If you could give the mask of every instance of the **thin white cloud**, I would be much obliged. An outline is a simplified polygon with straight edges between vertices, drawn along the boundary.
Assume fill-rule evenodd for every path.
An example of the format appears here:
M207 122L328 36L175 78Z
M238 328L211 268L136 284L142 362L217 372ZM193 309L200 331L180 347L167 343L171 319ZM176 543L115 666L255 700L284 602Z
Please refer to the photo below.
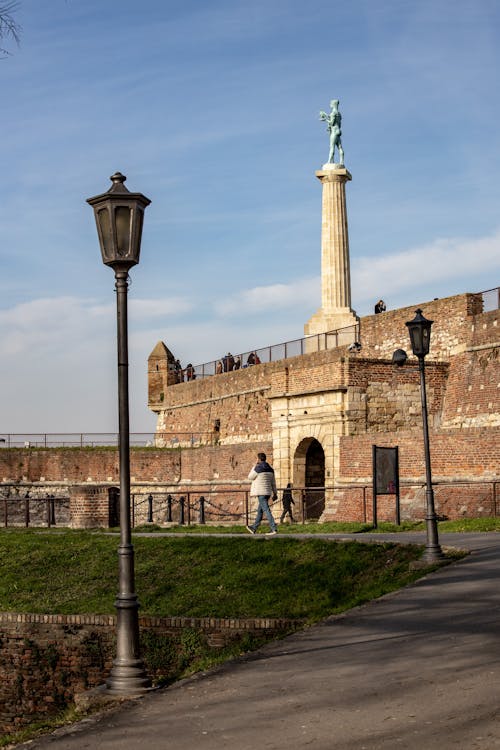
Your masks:
M129 306L133 316L142 320L156 318L164 316L181 315L188 312L193 309L193 303L186 298L178 297L170 297L163 299L131 299Z
M431 243L399 252L369 257L351 258L352 306L362 315L371 312L371 304L382 295L391 300L391 307L432 299L436 293L447 294L482 291L486 288L497 285L500 281L500 229L494 235L472 239L454 238L440 238ZM321 281L319 277L313 277L286 284L274 284L237 291L214 304L215 313L221 317L238 317L273 312L274 319L291 308L304 308L306 323L307 316L321 306Z
M0 311L0 327L4 333L0 337L0 356L12 356L26 354L32 356L35 352L41 356L56 353L58 357L64 356L70 341L88 342L95 342L102 330L112 332L114 324L115 308L113 304L102 304L93 299L62 296L61 297L36 299L21 303ZM129 304L131 325L136 321L143 323L167 315L171 318L188 312L193 306L187 299L177 297L166 299L131 299Z
M461 280L462 291L483 291L475 285L488 282L492 286L499 284L500 258L500 230L490 236L471 239L455 238L442 238L428 244L397 253L356 259L352 265L351 273L354 297L361 302L392 293L406 293L413 289L434 289L446 282Z
M317 306L320 287L320 280L316 278L308 278L287 284L276 284L255 287L250 289L235 293L222 300L217 301L214 306L217 314L223 316L240 316L248 313L252 314L270 311L284 310L294 307L304 305Z

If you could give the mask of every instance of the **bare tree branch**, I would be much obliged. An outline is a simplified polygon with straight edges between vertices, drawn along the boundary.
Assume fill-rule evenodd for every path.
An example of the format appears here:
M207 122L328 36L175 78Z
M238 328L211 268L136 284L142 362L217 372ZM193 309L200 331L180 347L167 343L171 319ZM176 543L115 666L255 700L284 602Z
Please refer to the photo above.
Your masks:
M19 2L16 0L12 0L2 4L0 4L0 40L9 38L13 39L16 44L19 45L20 39L21 26L17 23L12 14L14 12L19 8ZM11 53L6 49L0 46L0 57L6 57Z

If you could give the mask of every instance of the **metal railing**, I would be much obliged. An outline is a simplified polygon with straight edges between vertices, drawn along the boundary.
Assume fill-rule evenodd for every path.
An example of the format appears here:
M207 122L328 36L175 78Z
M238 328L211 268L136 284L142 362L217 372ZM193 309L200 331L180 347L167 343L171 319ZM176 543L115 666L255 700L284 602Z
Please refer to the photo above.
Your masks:
M131 496L131 514L132 528L149 524L190 526L195 524L230 525L247 524L255 509L250 499L248 485L225 489L215 489L210 485L199 484L195 489L179 489L174 491L134 492ZM69 496L49 494L34 496L3 486L0 490L0 524L6 527L66 527L71 525ZM349 518L344 516L338 520L368 523L372 522L372 482L318 487L296 487L292 488L294 522L304 524L312 520L318 520L323 512L327 498L342 502L342 497L348 500ZM473 495L476 503L483 507L483 516L496 517L500 514L500 478L485 480L454 480L433 482L439 520L446 520L448 510L452 518L458 517L455 509ZM412 506L412 517L415 517L415 502L421 497L421 518L425 517L425 482L400 482L400 498L409 498ZM395 496L384 496L383 505L380 496L378 498L384 520L397 522ZM276 521L283 509L282 498L283 488L278 488L279 499L270 505ZM109 525L117 525L118 520L110 515Z
M53 448L57 447L76 448L93 448L118 446L119 437L118 433L4 433L0 435L0 449L5 448ZM157 433L151 432L149 433L130 433L130 446L135 447L156 447L160 445L164 447L195 447L210 441L213 433L195 433L165 432Z
M183 490L168 492L133 493L131 505L131 516L132 528L153 523L161 525L175 524L179 525L206 524L231 525L248 524L252 510L248 486L244 488L220 489L214 490L208 485L205 489ZM294 502L293 512L299 522L304 524L308 520L319 518L325 507L325 490L333 488L317 487L298 487L293 490ZM281 499L274 502L270 501L271 509L282 508ZM281 494L283 490L279 488L277 493Z
M153 523L160 525L176 524L180 525L205 524L233 525L248 524L251 510L248 487L214 490L210 485L200 485L195 489L181 489L172 492L134 493L132 497L132 527ZM350 518L338 519L368 523L372 522L373 485L360 483L319 487L296 487L292 490L294 501L293 512L296 522L303 524L311 520L318 520L325 509L325 501L327 497L339 499L339 495L349 495ZM463 496L465 500L473 491L486 512L481 515L495 517L499 515L500 479L486 480L457 480L433 482L439 520L447 520L448 505L456 506L459 502L457 498ZM400 481L400 498L410 496L413 507L415 502L415 494L421 493L422 507L421 519L425 517L425 482L410 482ZM395 495L377 498L385 519L399 523ZM284 489L278 488L279 499L269 505L274 515L283 510L281 497Z
M500 308L500 287L490 289L478 293L481 295L483 303L483 312L489 312Z
M24 497L17 495L6 495L0 496L0 513L4 527L38 527L43 526L50 528L57 525L62 526L70 526L69 496L58 496L51 494L41 497L30 497L28 492Z
M355 324L344 328L300 338L236 354L226 355L217 360L193 366L194 379L202 378L237 370L258 364L271 362L327 349L333 349L343 345L348 345L359 339L359 325ZM182 382L188 378L186 367L181 373Z

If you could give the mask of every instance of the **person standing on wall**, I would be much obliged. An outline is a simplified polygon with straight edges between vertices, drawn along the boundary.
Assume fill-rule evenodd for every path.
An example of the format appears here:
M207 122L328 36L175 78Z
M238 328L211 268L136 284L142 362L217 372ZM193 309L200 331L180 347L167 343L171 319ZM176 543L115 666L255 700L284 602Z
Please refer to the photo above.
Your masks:
M269 500L272 495L274 501L277 499L277 490L274 471L266 459L266 454L260 451L257 456L258 461L249 473L248 477L252 482L250 493L250 497L258 497L258 507L256 519L253 524L246 527L250 534L255 534L265 513L270 526L270 530L267 535L273 535L277 534L277 527L274 519L269 507Z

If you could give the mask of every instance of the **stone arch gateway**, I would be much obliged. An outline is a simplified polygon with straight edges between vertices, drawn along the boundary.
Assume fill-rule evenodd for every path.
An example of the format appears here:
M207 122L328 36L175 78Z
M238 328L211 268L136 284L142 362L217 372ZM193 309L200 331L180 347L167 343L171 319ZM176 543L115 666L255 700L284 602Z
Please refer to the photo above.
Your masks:
M294 486L299 487L305 487L304 502L304 515L306 519L320 519L325 507L325 453L323 447L315 437L307 437L300 442L295 451L293 462L293 468Z

